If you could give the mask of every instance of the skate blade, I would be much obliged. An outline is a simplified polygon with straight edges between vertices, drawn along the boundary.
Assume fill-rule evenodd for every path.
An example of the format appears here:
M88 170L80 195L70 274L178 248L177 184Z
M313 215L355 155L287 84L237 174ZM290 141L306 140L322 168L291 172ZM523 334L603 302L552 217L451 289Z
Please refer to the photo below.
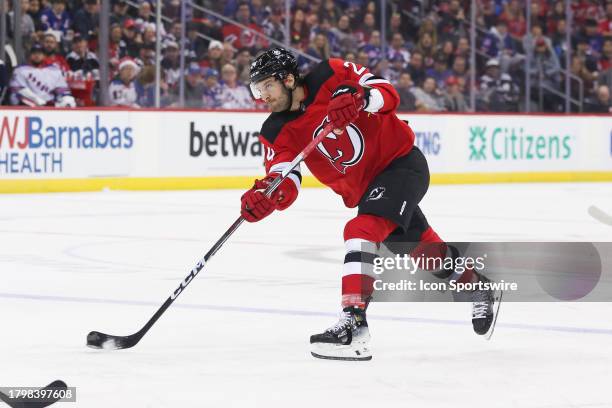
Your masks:
M500 290L495 293L494 297L495 303L493 310L494 308L494 315L492 323L488 331L482 336L484 336L486 340L490 340L493 335L502 300L503 295L503 291Z
M331 360L352 361L368 361L372 359L371 355L360 358L354 357L343 357L329 356L321 355L311 351L311 355L316 358L323 359Z
M322 344L312 344L311 355L316 358L333 360L356 361L366 361L372 359L372 355L368 347L364 344L340 345L342 346L324 343Z

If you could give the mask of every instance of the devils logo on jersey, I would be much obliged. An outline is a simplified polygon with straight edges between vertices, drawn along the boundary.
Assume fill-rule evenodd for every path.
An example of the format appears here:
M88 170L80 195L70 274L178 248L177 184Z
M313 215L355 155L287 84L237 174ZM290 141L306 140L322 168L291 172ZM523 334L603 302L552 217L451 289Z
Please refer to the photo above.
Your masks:
M340 172L345 174L347 167L354 166L362 159L364 152L364 139L362 134L357 126L352 123L347 126L342 134L338 135L332 132L320 143L316 146L319 152L329 159L332 165ZM316 129L313 135L313 139L320 133L329 121L326 116L322 123Z

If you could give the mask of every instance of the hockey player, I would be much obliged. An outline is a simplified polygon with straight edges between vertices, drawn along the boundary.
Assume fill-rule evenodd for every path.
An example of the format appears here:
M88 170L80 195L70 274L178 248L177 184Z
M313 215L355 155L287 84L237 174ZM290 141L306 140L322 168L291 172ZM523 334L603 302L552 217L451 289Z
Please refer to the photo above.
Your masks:
M425 157L414 144L415 135L410 127L396 116L395 111L399 103L398 94L388 81L370 73L366 67L336 59L324 60L303 78L299 76L295 56L280 47L260 54L251 65L250 77L253 96L264 101L272 112L262 126L260 140L264 147L266 177L258 181L241 197L241 215L249 222L259 221L274 211L287 209L297 198L301 181L299 167L291 172L269 198L262 193L303 148L331 121L335 130L304 161L314 176L341 196L348 208L358 207L357 216L346 223L344 230L346 253L342 277L342 313L339 321L327 330L310 338L312 356L320 358L350 360L371 360L366 309L373 292L374 277L363 273L376 255L372 249L389 239L436 244L443 253L454 253L429 225L418 205L429 187L429 171ZM490 291L475 291L470 294L473 306L472 321L475 332L483 336L491 329L494 318L494 294ZM475 271L467 270L461 274L454 271L433 271L438 277L465 283L488 280Z
M60 69L54 65L45 66L43 60L45 56L42 46L38 44L34 44L31 48L30 53L30 65L23 65L16 68L13 74L10 84L11 95L10 100L11 104L16 105L41 106L55 104L56 107L76 107L76 102L71 93Z

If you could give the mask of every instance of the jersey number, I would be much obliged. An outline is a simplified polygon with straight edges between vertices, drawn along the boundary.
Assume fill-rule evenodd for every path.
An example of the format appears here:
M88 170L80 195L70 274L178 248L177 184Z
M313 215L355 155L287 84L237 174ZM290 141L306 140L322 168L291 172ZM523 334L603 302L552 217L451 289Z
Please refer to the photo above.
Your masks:
M359 76L363 74L363 73L366 69L366 67L362 67L358 69L356 64L347 61L344 63L344 67L348 68L352 66L354 73Z

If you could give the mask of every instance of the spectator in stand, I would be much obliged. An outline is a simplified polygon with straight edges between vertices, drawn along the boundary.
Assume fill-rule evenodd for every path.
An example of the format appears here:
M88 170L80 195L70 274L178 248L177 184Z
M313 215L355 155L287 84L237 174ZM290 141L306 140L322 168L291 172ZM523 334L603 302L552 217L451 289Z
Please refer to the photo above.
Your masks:
M398 111L403 112L416 111L416 98L412 91L413 83L409 73L403 72L400 76L397 84L396 89L400 97L400 103L397 109Z
M285 40L285 33L283 21L283 9L277 6L272 8L272 10L262 24L264 34L269 37L284 44Z
M526 23L524 15L523 8L518 0L511 0L504 4L504 12L500 15L499 20L504 21L507 25L509 34L515 38L520 40L524 36L526 32Z
M460 36L457 42L457 44L455 52L455 56L462 56L466 58L466 61L469 57L470 49L470 43L468 38L464 36Z
M237 69L238 75L238 80L243 83L247 84L250 80L250 65L252 58L251 52L248 48L244 48L239 50L236 56L235 65Z
M434 59L434 66L426 70L426 76L433 78L436 82L436 86L441 89L445 86L446 79L451 76L451 72L448 68L446 56L442 53L437 53Z
M156 44L156 25L153 23L144 23L142 26L142 42L145 46L146 45ZM163 35L163 29L162 30L162 37ZM163 24L162 27L163 28Z
M72 76L83 77L91 76L95 80L99 80L99 61L95 53L89 51L88 46L87 38L83 35L76 33L72 45L72 51L68 54L66 59Z
M602 35L607 36L612 36L612 0L607 0L605 7L605 16L599 20L599 31Z
M138 58L142 42L142 39L136 29L136 22L132 19L126 19L123 24L123 41L125 45L125 53L129 56L133 58Z
M164 79L171 91L178 87L178 82L180 78L180 53L178 44L173 41L168 41L163 51L163 58L161 62L161 68L163 72Z
M195 62L190 64L185 77L184 99L185 101L184 107L191 108L199 108L203 107L203 100L205 87L203 83L202 74L202 68ZM176 95L178 98L178 91Z
M442 111L445 109L441 95L437 88L435 79L427 76L421 87L417 87L413 90L416 100L416 105L419 111Z
M558 23L560 19L565 21L566 17L565 2L562 0L557 0L549 11L546 21L546 31L549 35L553 36L557 31Z
M212 40L209 45L207 56L206 60L202 61L200 65L204 67L209 67L215 69L219 73L221 66L221 59L223 51L223 45L220 41Z
M480 6L477 10L477 24L486 27L488 30L495 26L498 21L498 14L496 10L496 5L494 1L490 0L484 0Z
M447 12L443 9L440 14L441 20L438 25L438 31L443 40L449 39L454 40L456 39L457 35L466 33L462 23L465 21L465 16L464 11L459 0L450 0Z
M370 38L376 29L376 24L375 17L373 13L367 13L363 16L363 20L358 29L354 30L353 34L356 38L358 42L358 47L363 47L370 43ZM379 38L381 33L378 30Z
M360 50L357 54L356 59L356 63L359 65L366 67L371 68L370 65L369 55L365 52Z
M406 65L403 58L400 54L396 54L392 60L391 59L391 64L388 69L386 78L391 82L391 84L395 86L398 82L401 74L404 72Z
M454 76L449 76L445 82L445 90L443 96L443 102L446 110L450 112L467 112L467 105L463 94L461 93L458 80Z
M596 98L588 99L585 105L585 112L590 113L612 113L612 99L610 93L610 88L606 85L599 85L596 91Z
M29 0L19 0L21 4L21 13L22 11L21 19L22 41L23 47L26 49L30 48L31 45L34 39L35 40L34 36L35 32L35 25L33 20L29 13ZM7 29L9 33L15 33L15 18L14 11L9 11L8 13L9 23Z
M461 56L456 56L454 59L451 71L450 70L450 75L454 77L459 81L460 79L467 80L468 75L467 64L465 57Z
M294 12L293 17L291 24L290 31L291 36L290 41L292 46L297 48L301 50L305 50L308 44L310 36L310 31L306 21L305 11L297 7Z
M245 85L238 82L236 68L230 64L225 64L222 68L221 74L222 78L221 93L220 92L221 107L225 109L254 109L254 104L250 92Z
M405 42L403 37L401 33L394 33L391 40L390 46L387 51L387 58L391 61L395 61L396 56L400 56L401 60L406 64L410 61L410 53L406 47L404 46Z
M322 8L320 15L321 18L326 17L333 21L338 21L342 14L342 10L338 3L334 0L324 0Z
M570 67L570 73L578 77L582 80L583 88L583 92L593 89L593 85L597 78L597 72L592 72L586 68L583 57L573 54ZM570 81L571 91L572 97L578 99L580 96L580 87L578 81Z
M141 0L140 5L138 11L138 19L145 23L155 23L155 15L153 14L152 5L146 0Z
M321 60L328 59L331 57L331 53L330 46L327 39L327 36L321 33L314 36L307 50L306 49L306 54ZM298 56L297 60L299 68L305 72L317 64L315 62L302 56Z
M110 27L109 54L109 58L112 69L112 74L114 77L117 73L118 65L121 59L127 55L126 45L122 38L122 31L121 27L117 24L112 24Z
M203 107L211 109L221 108L222 104L221 97L222 88L219 82L219 73L216 69L210 68L204 68L204 76L205 86L203 94Z
M346 54L348 52L354 52L357 48L357 40L353 35L352 31L350 27L350 19L348 15L342 15L338 20L337 26L330 30L338 40L338 46L339 50L342 55Z
M382 55L381 42L381 35L379 31L375 30L370 34L369 41L366 45L362 47L360 51L367 53L369 62L367 66L371 66L375 65L374 62L380 60Z
M44 60L45 56L42 45L34 44L31 49L29 58L30 64L21 65L14 69L10 84L10 101L12 105L42 106L55 104L56 107L73 107L77 105L71 93L61 71L56 65L45 65Z
M138 56L137 63L141 66L147 67L155 64L155 57L156 49L154 45L142 45L139 50L139 54Z
M567 50L568 46L566 39L567 39L567 27L565 19L559 19L555 28L555 32L551 37L552 46L554 51L560 60L563 61L565 60L565 50Z
M433 58L434 56L435 45L431 35L427 32L423 32L419 38L418 44L415 48L423 57L423 63L425 68L429 68L433 66L434 60Z
M57 32L50 31L44 34L43 41L43 48L45 55L43 63L46 65L56 65L64 73L68 72L70 68L64 56L60 54L59 49L59 40L58 42L59 33Z
M258 37L254 32L258 32L261 33L261 27L251 21L251 16L249 2L243 1L239 3L235 16L237 22L249 28L251 30L245 30L233 24L225 24L222 29L222 33L224 41L230 43L236 48L241 48L246 47L250 48L267 46L267 42Z
M486 110L493 112L519 112L519 105L520 91L517 85L508 74L502 72L500 79L488 95L486 101L487 103Z
M603 43L601 57L599 61L598 68L599 71L604 71L612 67L612 37L607 37Z
M204 39L198 36L199 31L208 31L204 25L198 22L192 22L187 22L186 29L186 33L187 41L186 47L189 53L189 56L192 60L199 61L203 59L206 53L208 42Z
M547 21L547 14L546 16L547 7L545 2L541 3L537 1L531 1L531 26L538 25L542 27L543 33L546 33ZM543 8L542 4L545 6Z
M29 2L27 14L28 13L34 23L36 33L37 32L41 32L45 30L44 25L42 21L42 11L40 0L30 0Z
M420 40L424 34L429 34L430 37L434 46L437 44L438 36L434 21L432 17L428 17L423 20L421 25L418 31L418 39Z
M112 5L112 10L110 18L110 24L118 24L122 26L126 20L131 17L128 14L128 3L124 0L113 0Z
M155 106L155 68L152 64L147 66L142 67L134 83L137 96L136 104L141 107L151 107Z
M228 63L230 64L234 64L235 54L236 54L236 50L232 44L227 42L226 41L223 45L223 49L221 57L221 64L222 66Z
M597 23L595 19L590 18L586 20L585 25L581 33L582 37L584 37L589 44L590 48L594 53L596 57L601 53L603 44L603 36L598 31L598 27Z
M533 86L532 93L532 97L538 95L538 90L537 86L541 84L545 85L550 88L558 89L560 84L560 64L556 55L549 46L544 38L538 38L535 42L535 49L533 57L530 61L529 72ZM540 108L545 110L555 112L560 110L560 102L555 95L548 93L544 93L543 104Z
M99 5L98 0L85 0L83 7L74 14L74 22L73 27L75 32L85 36L89 36L97 32L99 21Z
M310 37L312 41L317 34L323 34L326 38L329 45L330 51L330 55L334 57L339 57L341 54L339 45L338 40L334 33L330 30L332 30L331 20L329 18L323 17L318 25L312 28Z
M405 41L402 26L401 14L395 12L390 15L389 24L387 32L387 37L392 43L394 37L399 34L402 38L402 47Z
M448 67L452 66L454 59L455 51L453 42L449 40L445 40L447 41L444 41L440 50L439 53L443 55L445 59L447 67Z
M111 106L134 107L139 107L137 102L138 96L135 84L136 75L138 74L139 68L135 61L130 58L125 58L120 61L118 68L118 76L109 84L109 102Z
M263 22L269 14L269 10L264 4L262 0L250 0L251 21L258 26L261 26Z
M43 10L40 17L43 30L53 30L60 31L65 35L71 27L72 22L69 14L66 10L66 0L51 0L51 6Z
M485 74L479 78L480 90L481 93L486 93L497 87L501 75L500 62L496 59L491 59L486 63Z
M424 66L423 61L423 54L418 51L414 51L411 56L410 61L408 65L407 70L415 84L419 87L425 79L426 75Z
M547 37L543 33L542 26L538 25L531 26L531 32L525 35L522 40L523 48L526 53L530 54L534 52L536 42L541 39L545 41L549 45L552 47L552 41Z

